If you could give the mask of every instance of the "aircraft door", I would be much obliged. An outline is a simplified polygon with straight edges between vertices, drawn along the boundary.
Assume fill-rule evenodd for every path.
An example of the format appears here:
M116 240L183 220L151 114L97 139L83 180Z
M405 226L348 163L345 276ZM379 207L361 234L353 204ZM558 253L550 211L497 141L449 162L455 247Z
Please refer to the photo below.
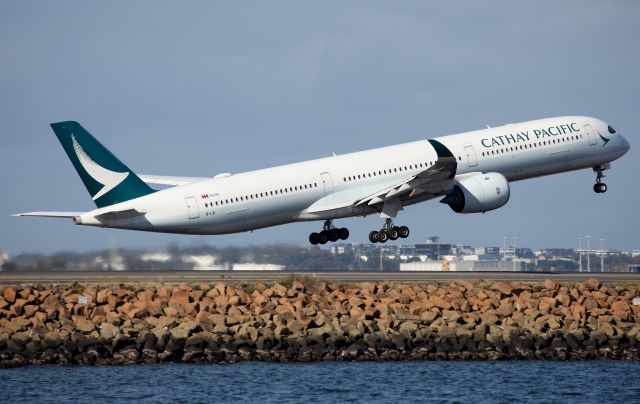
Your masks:
M329 193L333 192L333 185L332 178L329 172L323 172L325 173L321 173L321 178L323 185L325 194L329 194Z
M597 137L590 124L587 124L583 125L583 128L587 134L588 141L589 146L593 146L597 144Z
M192 196L185 198L185 199L188 210L189 219L195 219L199 218L199 211L196 198L193 196Z
M471 145L469 145L464 147L465 152L467 157L468 165L470 167L474 167L478 166L477 159L474 147Z

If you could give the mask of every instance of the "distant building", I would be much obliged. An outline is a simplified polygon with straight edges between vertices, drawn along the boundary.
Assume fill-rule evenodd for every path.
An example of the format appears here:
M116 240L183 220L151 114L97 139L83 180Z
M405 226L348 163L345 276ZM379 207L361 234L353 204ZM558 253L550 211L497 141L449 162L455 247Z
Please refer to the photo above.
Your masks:
M431 260L423 262L400 263L400 271L453 271L501 271L505 272L510 271L522 271L521 261L515 261L493 260L488 261L468 260L454 259L452 260L443 260L439 261Z
M474 248L470 246L458 245L452 245L451 248L451 254L454 255L460 256L465 255L471 255L475 253Z
M476 247L474 252L478 255L489 255L498 257L500 254L500 248L498 247Z
M271 264L246 263L245 263L234 263L231 269L234 271L277 271L284 270L285 267L283 265Z
M330 248L330 252L334 255L343 255L354 250L351 244L345 244L339 243L341 244L332 244Z
M431 259L436 260L443 255L451 255L451 244L443 244L439 243L433 243L415 244L415 255L420 256L426 256Z

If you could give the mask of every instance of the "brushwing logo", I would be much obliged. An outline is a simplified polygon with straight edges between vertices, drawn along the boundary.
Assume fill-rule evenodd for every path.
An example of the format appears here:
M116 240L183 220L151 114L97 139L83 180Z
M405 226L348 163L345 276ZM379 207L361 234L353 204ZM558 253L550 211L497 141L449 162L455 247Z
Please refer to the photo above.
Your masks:
M605 137L601 134L599 134L599 135L603 141L604 142L602 147L606 146L606 145L610 140L610 139Z
M92 197L94 201L99 198L116 187L128 177L129 172L115 172L102 167L90 158L79 144L73 134L71 134L73 148L80 163L86 172L96 181L103 185L99 192Z

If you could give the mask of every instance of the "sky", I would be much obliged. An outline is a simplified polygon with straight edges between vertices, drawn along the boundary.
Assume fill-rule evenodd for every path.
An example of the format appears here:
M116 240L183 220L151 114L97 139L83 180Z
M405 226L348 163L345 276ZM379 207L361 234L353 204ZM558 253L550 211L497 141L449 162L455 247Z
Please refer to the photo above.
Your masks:
M337 1L174 2L160 1L2 1L0 7L0 248L12 255L29 252L86 251L115 247L160 248L170 245L257 245L271 243L307 244L308 233L321 230L321 222L297 223L235 235L187 236L74 226L69 219L16 218L13 213L38 210L89 211L95 206L49 126L51 122L76 119L136 173L204 177L224 172L234 173L515 122L564 115L590 115L607 121L631 142L631 151L606 171L607 194L594 194L595 173L586 170L512 183L509 204L486 214L457 214L435 201L410 206L400 213L395 223L411 227L412 235L404 243L422 242L427 235L439 235L443 242L500 246L504 243L533 247L578 247L578 237L591 235L592 245L625 250L640 249L638 126L640 83L640 3L636 1L437 2ZM339 220L334 224L351 228L350 242L367 242L368 231L381 228L381 218L373 216Z

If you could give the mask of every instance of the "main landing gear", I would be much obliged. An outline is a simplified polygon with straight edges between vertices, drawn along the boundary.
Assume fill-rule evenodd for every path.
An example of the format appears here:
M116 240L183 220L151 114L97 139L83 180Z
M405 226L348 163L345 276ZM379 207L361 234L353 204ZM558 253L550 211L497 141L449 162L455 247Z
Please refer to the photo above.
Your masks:
M609 164L608 164L600 166L594 167L593 166L594 173L595 171L597 175L596 179L596 183L593 188L596 193L605 193L607 190L607 186L606 184L602 182L602 178L605 178L604 171L610 167Z
M314 232L309 235L309 240L312 245L322 244L326 244L328 241L333 242L340 240L344 240L348 239L349 235L349 230L346 228L335 228L332 224L332 220L326 220L324 223L323 230L318 233Z
M380 231L371 231L369 234L369 238L370 242L375 243L379 242L384 243L389 240L395 240L399 238L407 238L411 232L407 226L402 226L398 227L393 225L392 219L386 218L383 227Z

